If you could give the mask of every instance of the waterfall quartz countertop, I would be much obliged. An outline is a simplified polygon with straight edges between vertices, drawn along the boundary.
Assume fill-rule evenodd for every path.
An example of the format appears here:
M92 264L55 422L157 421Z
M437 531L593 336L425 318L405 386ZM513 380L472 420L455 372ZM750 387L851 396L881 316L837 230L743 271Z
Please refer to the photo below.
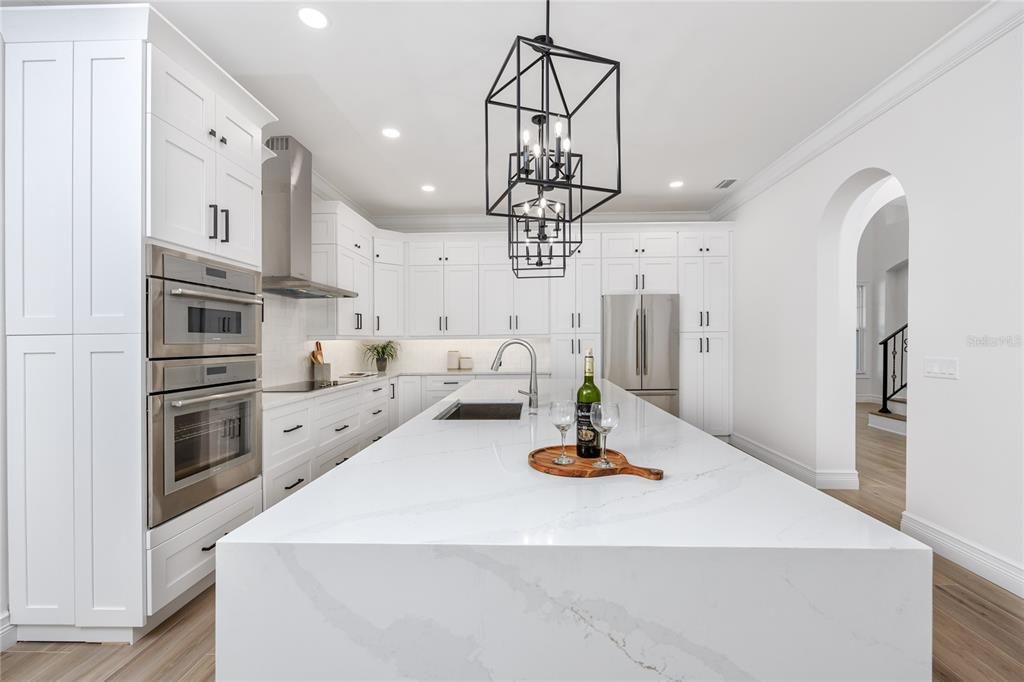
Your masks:
M604 381L599 384L605 401L621 405L621 423L608 442L637 464L665 470L662 482L628 476L582 479L549 476L527 466L528 451L560 441L545 412L551 398L570 399L576 388L542 380L540 413L512 421L442 421L433 419L453 401L522 401L523 379L472 381L339 467L237 529L218 543L217 672L224 679L274 677L441 678L509 677L513 678L664 679L823 678L924 679L930 675L931 552L927 547ZM291 651L314 652L293 659Z

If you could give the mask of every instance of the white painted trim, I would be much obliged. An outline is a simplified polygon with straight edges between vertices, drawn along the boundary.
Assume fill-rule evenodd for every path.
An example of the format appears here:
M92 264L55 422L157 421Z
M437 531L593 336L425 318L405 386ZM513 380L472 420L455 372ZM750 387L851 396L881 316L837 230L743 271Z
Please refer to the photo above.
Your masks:
M869 414L868 419L868 426L875 429L892 433L897 435L906 436L906 422L901 420L893 419L881 415Z
M343 203L351 210L356 213L369 222L375 227L379 227L376 221L372 220L366 210L360 205L353 200L330 181L314 169L312 176L312 190L314 195L314 199L327 202L334 201L339 201Z
M370 220L379 228L408 233L413 232L454 232L471 231L504 232L508 226L505 219L481 213L463 214L446 214L373 216ZM584 219L586 226L619 223L666 223L713 222L707 211L679 211L675 212L602 212L590 214Z
M4 651L15 644L17 640L17 628L10 623L10 615L9 611L5 611L0 616L0 651ZM7 589L4 585L2 589Z
M901 530L908 535L930 546L938 554L1007 590L1020 597L1024 597L1024 566L985 549L946 529L925 520L905 510L902 515Z
M728 443L744 452L809 485L815 486L817 475L815 470L765 445L737 433L733 433L729 437Z
M763 444L739 434L734 433L729 436L727 441L736 448L805 483L819 489L859 489L859 476L857 471L818 471L779 452Z
M805 139L748 179L739 181L731 193L711 209L710 214L714 220L723 219L806 164L898 105L1024 22L1024 4L1016 2L990 2Z
M815 487L821 490L859 490L859 475L857 471L845 471L837 470L835 471L817 471L815 479Z

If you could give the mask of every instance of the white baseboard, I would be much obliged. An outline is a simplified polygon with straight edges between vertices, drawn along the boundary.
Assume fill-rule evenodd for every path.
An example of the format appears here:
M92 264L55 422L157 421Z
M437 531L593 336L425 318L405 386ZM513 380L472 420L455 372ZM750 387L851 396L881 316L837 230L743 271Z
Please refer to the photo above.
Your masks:
M814 486L816 481L816 472L809 467L765 445L737 433L733 433L729 438L730 444L748 454L805 483Z
M729 438L729 443L735 447L781 471L807 484L820 489L859 489L859 475L855 470L851 471L834 470L830 471L817 471L763 444L739 434L734 433Z
M814 485L819 489L826 490L859 490L859 475L856 470L850 471L834 470L836 471L817 471Z
M17 642L17 630L15 626L10 623L10 612L3 612L0 616L0 651L6 650Z
M1024 565L1016 564L1005 558L990 552L945 529L939 527L904 510L902 515L901 530L908 535L930 546L936 553L994 583L1020 597L1024 597Z
M892 419L881 415L871 414L868 417L868 427L884 431L903 436L906 436L907 422L902 420Z

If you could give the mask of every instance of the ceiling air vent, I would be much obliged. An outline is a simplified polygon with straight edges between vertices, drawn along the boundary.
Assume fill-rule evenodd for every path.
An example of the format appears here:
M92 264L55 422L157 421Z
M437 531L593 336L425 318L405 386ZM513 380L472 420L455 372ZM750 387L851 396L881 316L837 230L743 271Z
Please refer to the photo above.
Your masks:
M737 179L733 178L731 179L724 179L715 186L716 189L727 189L733 185Z

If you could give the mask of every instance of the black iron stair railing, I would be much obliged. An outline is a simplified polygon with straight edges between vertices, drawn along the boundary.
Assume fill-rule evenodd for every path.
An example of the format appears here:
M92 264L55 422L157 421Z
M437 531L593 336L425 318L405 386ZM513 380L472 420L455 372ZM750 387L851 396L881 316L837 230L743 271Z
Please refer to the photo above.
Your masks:
M907 386L905 369L907 353L907 333L908 325L905 324L878 343L882 348L882 388L881 397L882 403L880 413L890 413L887 402Z

